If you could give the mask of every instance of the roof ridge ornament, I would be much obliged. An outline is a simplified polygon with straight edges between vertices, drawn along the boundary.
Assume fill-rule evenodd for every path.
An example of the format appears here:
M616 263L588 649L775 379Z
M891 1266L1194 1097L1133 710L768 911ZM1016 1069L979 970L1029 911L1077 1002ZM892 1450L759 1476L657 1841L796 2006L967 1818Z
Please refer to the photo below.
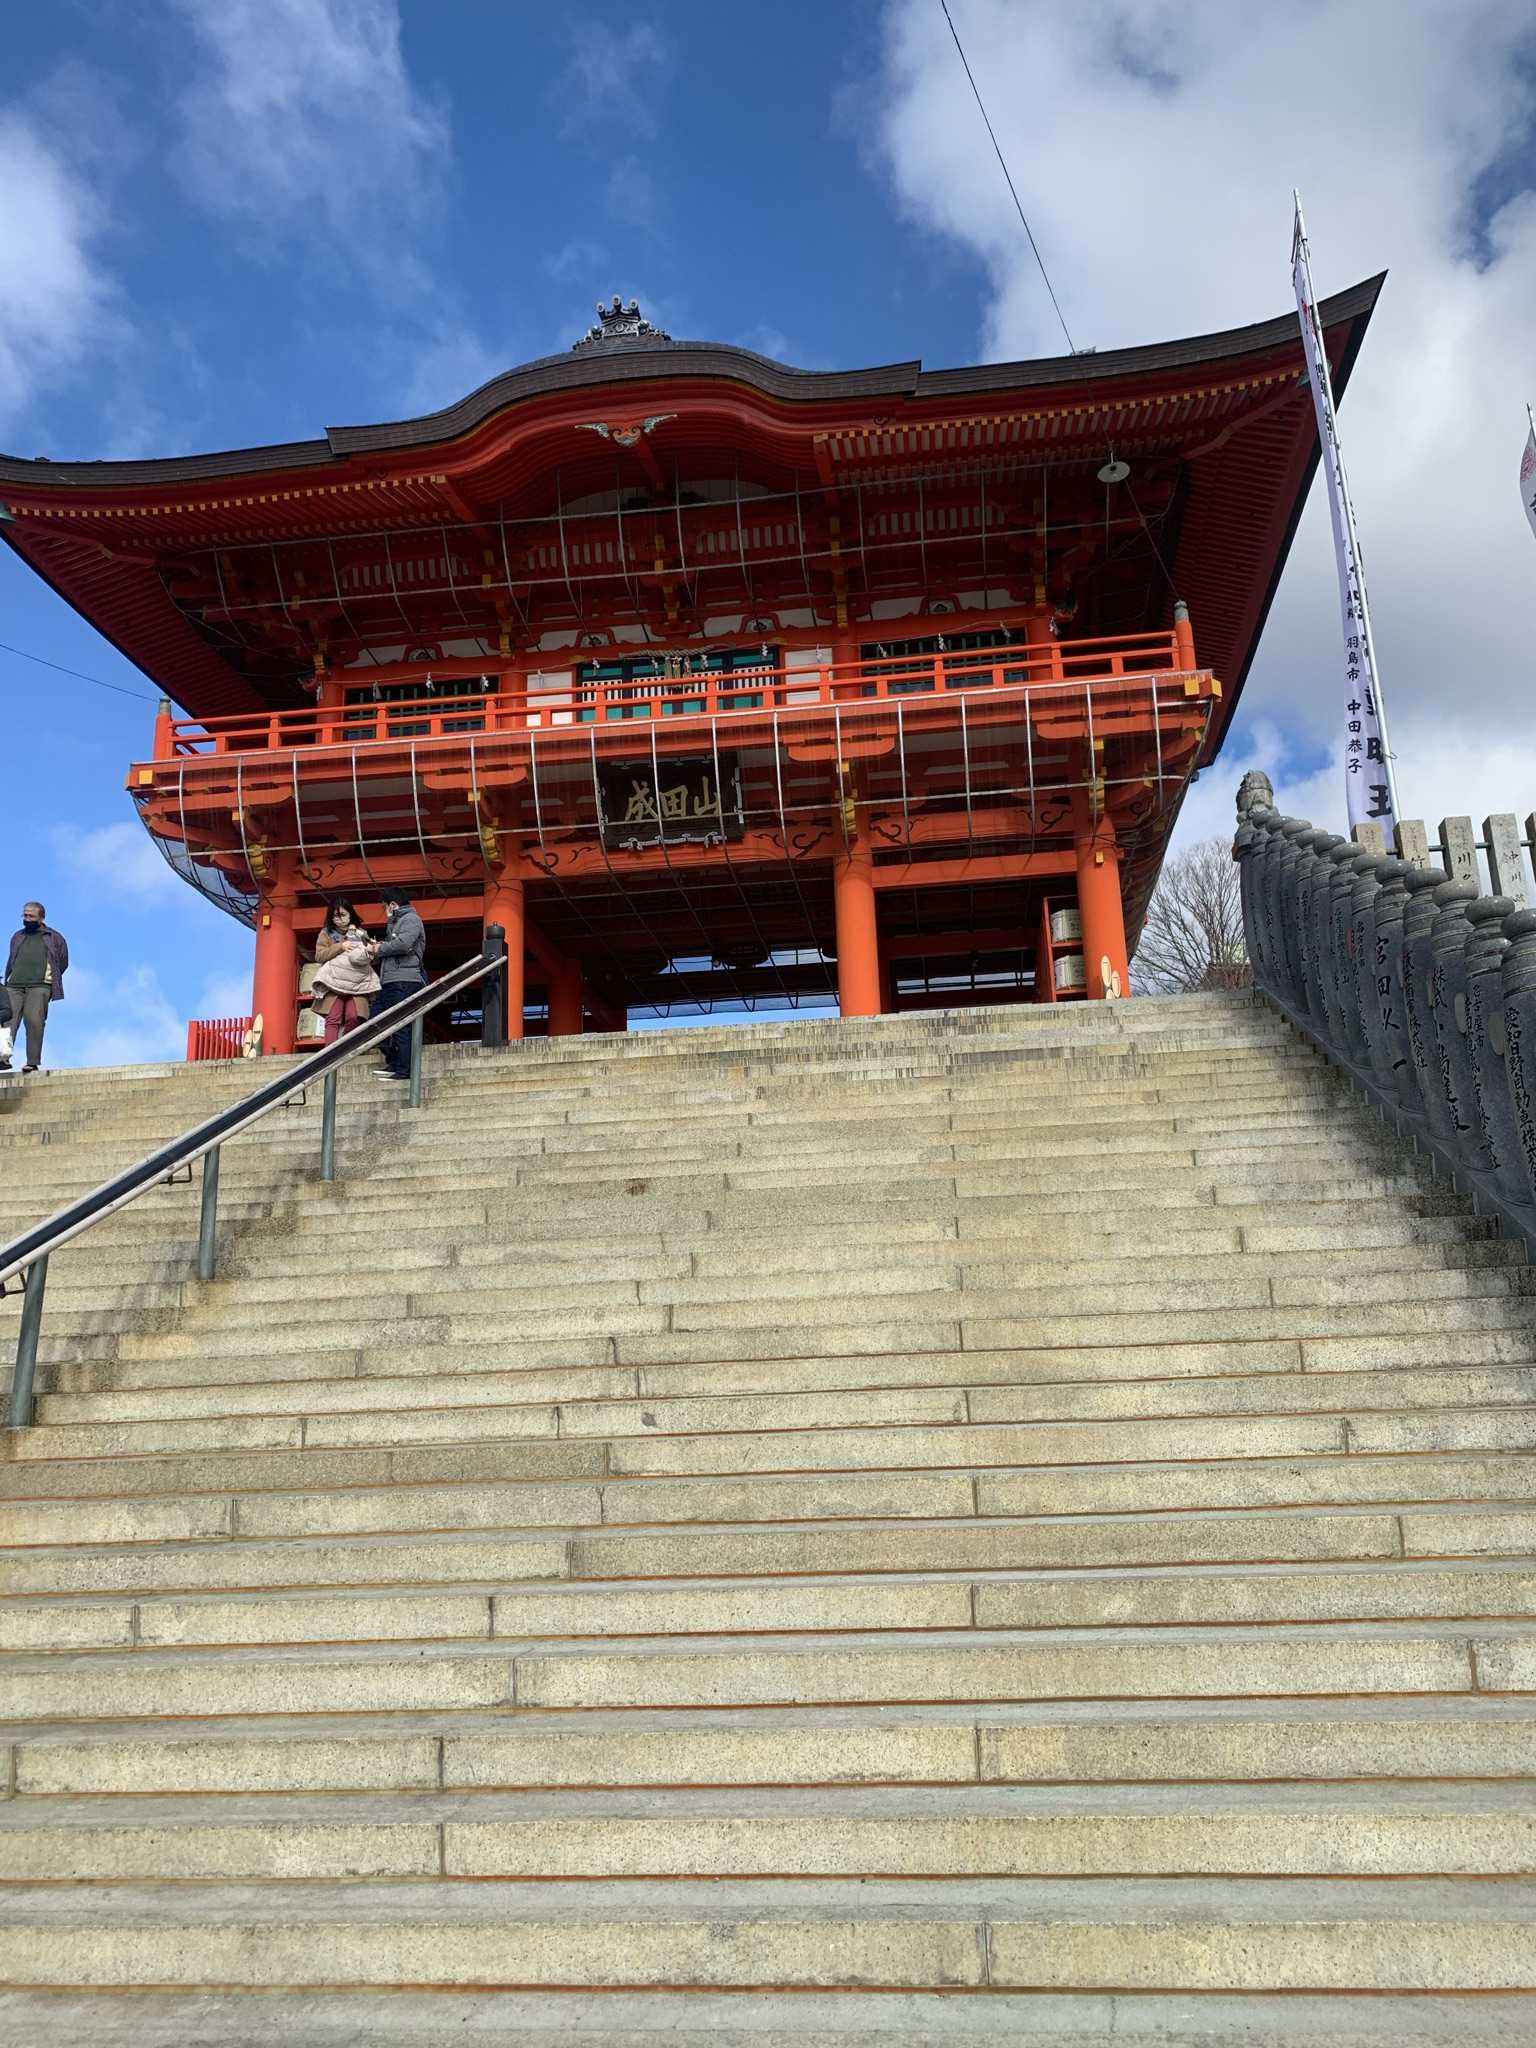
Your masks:
M636 299L631 298L626 305L616 293L609 304L597 303L598 320L579 341L572 345L573 353L631 341L670 341L672 337L642 316Z

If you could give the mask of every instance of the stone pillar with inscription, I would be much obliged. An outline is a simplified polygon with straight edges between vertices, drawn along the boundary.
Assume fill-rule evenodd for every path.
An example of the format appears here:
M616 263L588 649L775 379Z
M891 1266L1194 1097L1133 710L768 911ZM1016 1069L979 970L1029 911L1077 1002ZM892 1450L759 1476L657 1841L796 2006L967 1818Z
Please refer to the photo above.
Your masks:
M1445 883L1442 870L1411 867L1405 879L1407 902L1403 917L1401 981L1410 1068L1405 1078L1409 1092L1408 1108L1418 1122L1431 1125L1432 1092L1439 1088L1429 1016L1429 989L1431 962L1431 932L1436 911L1434 892Z
M1480 888L1480 878L1476 854L1476 838L1470 818L1462 816L1443 819L1439 827L1439 844L1442 862L1449 879L1471 883Z
M1493 814L1485 819L1483 828L1493 896L1509 900L1512 911L1528 907L1529 897L1526 885L1519 829L1515 816L1511 814Z
M1469 906L1466 969L1465 1037L1470 1058L1473 1101L1476 1114L1477 1162L1493 1174L1501 1198L1517 1203L1524 1200L1524 1169L1504 1058L1502 961L1509 944L1504 928L1517 907L1505 897L1482 897Z
M1437 913L1431 935L1430 1020L1444 1136L1459 1149L1468 1144L1476 1123L1471 1091L1471 1065L1465 1046L1466 945L1469 934L1468 909L1479 893L1471 881L1455 881L1436 891Z
M1530 1203L1536 1194L1536 911L1522 909L1509 918L1504 928L1508 946L1501 960L1503 1055L1512 1108L1514 1136L1524 1174L1523 1203Z
M1402 990L1404 919L1408 898L1405 884L1409 868L1393 856L1377 861L1374 873L1379 885L1372 902L1367 956L1362 965L1360 980L1363 1020L1376 1079L1390 1101L1407 1111L1412 1105L1413 1097Z

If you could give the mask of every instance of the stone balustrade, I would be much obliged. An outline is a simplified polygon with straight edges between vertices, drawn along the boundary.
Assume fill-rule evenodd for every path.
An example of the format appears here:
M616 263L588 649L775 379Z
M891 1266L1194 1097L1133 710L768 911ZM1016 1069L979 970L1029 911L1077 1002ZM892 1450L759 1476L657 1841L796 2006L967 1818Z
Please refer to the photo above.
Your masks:
M1387 854L1380 843L1352 841L1277 811L1267 776L1246 775L1238 794L1237 859L1247 947L1257 988L1359 1084L1400 1132L1429 1154L1485 1207L1536 1246L1536 911L1524 906L1524 893L1484 895L1478 881ZM1491 865L1510 868L1508 848Z

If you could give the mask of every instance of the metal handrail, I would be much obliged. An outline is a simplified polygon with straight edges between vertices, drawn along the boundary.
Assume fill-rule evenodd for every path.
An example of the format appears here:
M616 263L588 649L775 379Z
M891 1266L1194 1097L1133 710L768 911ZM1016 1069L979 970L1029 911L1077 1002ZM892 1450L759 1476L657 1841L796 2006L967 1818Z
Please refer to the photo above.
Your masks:
M221 1147L319 1080L324 1084L321 1129L321 1180L335 1180L337 1077L341 1068L408 1026L412 1035L407 1107L420 1108L424 1018L434 1009L493 976L504 975L507 948L501 926L490 926L482 953L366 1022L113 1177L88 1194L0 1248L0 1285L24 1272L25 1287L10 1405L10 1427L28 1427L34 1419L37 1348L50 1255L93 1226L199 1160L203 1162L197 1260L197 1278L211 1281L216 1271L218 1189ZM492 1048L506 1045L505 1000L484 1002L482 1044Z

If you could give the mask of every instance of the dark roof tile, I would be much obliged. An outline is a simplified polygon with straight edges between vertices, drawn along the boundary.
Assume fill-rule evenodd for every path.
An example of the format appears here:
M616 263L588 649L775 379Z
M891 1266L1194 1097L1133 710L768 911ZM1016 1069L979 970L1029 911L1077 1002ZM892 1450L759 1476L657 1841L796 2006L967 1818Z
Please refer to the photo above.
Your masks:
M1092 353L928 371L917 360L849 371L807 371L731 345L692 341L638 340L544 358L505 372L448 408L412 420L330 429L325 439L150 461L68 463L0 456L0 483L104 489L177 484L324 465L357 454L376 454L440 444L463 435L502 409L525 400L558 392L621 387L666 376L736 381L774 398L798 404L886 398L941 398L1156 374L1269 351L1297 339L1294 313L1265 322L1172 342ZM1352 321L1371 313L1384 281L1383 273L1319 304L1325 326Z

